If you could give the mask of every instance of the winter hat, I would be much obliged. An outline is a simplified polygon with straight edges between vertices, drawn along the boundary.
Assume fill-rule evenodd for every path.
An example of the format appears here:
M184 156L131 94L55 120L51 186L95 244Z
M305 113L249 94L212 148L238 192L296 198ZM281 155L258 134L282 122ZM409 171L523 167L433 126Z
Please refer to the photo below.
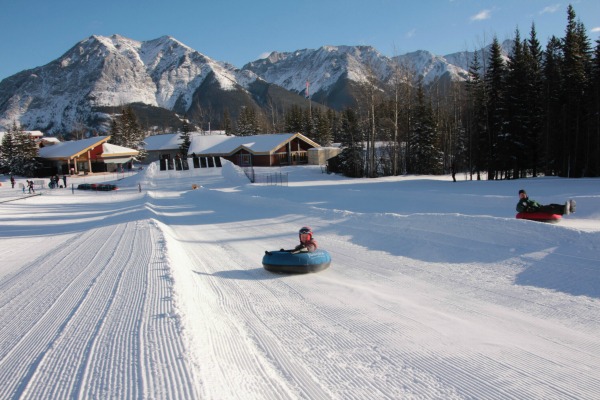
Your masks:
M313 233L311 228L307 226L303 226L299 231L299 236L303 234L308 234L309 236L309 240L312 239Z
M522 189L518 191L519 195L522 194L527 194L525 190Z

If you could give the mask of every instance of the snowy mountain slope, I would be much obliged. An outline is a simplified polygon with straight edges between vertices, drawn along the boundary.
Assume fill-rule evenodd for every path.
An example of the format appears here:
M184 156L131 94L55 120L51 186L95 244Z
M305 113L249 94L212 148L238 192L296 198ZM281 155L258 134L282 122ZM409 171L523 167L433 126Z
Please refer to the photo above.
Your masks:
M449 177L393 177L381 179L351 179L322 173L318 167L291 167L276 170L290 175L287 188L249 184L241 170L226 162L222 168L160 172L156 165L118 181L120 191L102 193L56 190L29 199L2 180L0 203L0 244L4 250L0 274L0 398L129 398L183 399L192 398L298 399L481 398L562 398L595 399L600 396L600 346L599 201L598 180L549 178L512 181L452 181ZM320 246L333 254L331 268L311 275L283 275L266 272L261 265L263 250L295 245L299 226L312 225ZM556 226L514 219L517 192L522 186L544 203L576 198L579 210ZM70 183L107 181L114 175L73 178Z
M252 71L265 80L300 94L305 94L306 82L309 81L309 94L317 93L330 87L343 77L358 83L365 83L368 75L371 71L380 79L385 79L390 75L391 71L388 58L382 55L373 47L365 46L325 46L315 50L306 49L287 53L272 52L267 58L254 61L245 65L242 69Z
M274 52L265 58L248 63L242 69L250 70L268 82L276 84L296 93L304 94L307 80L310 85L310 93L317 101L341 109L352 104L334 99L342 87L362 84L368 81L369 77L374 77L382 87L391 84L394 78L394 71L399 68L409 69L416 77L421 77L426 85L445 77L454 81L464 81L467 77L468 67L473 58L473 52L466 51L443 56L435 55L427 51L417 51L390 58L381 54L374 48L367 46L324 46L315 50L307 49L284 53ZM507 56L512 49L512 41L508 40L502 44L503 55ZM482 57L489 57L489 45L482 50ZM352 93L352 87L341 91Z
M215 61L184 45L171 37L165 37L145 42L141 42L115 35L111 37L93 36L80 42L57 60L47 65L23 72L0 82L0 125L6 125L17 119L25 126L36 126L55 131L72 129L77 123L83 124L97 107L118 106L133 103L142 103L184 113L191 107L194 94L209 76L224 91L245 90L258 78L248 71L241 71L228 64Z

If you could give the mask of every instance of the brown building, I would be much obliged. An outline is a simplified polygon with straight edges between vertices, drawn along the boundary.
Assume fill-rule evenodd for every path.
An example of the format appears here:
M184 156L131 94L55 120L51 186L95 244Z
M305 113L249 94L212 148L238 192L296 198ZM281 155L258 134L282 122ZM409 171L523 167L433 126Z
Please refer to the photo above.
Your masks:
M49 174L59 173L66 174L70 173L111 172L115 171L131 161L139 152L136 150L114 145L107 143L111 136L101 136L75 141L62 142L46 146L39 149L39 157L44 163L47 170L55 170Z
M239 166L274 166L304 164L309 164L317 159L309 156L309 150L322 150L321 146L317 143L298 133L268 134L248 136L229 136L221 134L206 135L194 132L190 133L191 144L187 155L182 154L179 146L183 143L179 133L150 136L144 139L145 149L148 155L143 162L147 163L159 161L170 168L177 164L176 159L195 158L204 159L208 164L222 157Z

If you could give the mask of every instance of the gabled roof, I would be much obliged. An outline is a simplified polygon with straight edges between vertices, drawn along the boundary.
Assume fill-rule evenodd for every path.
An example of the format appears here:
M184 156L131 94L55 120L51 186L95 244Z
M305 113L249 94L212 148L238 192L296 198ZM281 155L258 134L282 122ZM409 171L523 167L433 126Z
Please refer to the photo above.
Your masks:
M285 133L283 134L270 134L247 136L226 136L219 140L207 140L211 136L202 136L193 138L188 154L196 153L197 154L209 154L217 156L225 156L233 154L242 149L244 149L253 154L263 154L261 155L271 154L284 145L297 137L307 143L315 147L321 147L317 144L300 133Z
M148 136L143 140L144 144L144 148L148 151L169 150L173 150L178 149L182 141L179 134L160 134L158 135Z
M58 160L63 159L71 159L79 156L85 153L89 150L106 142L110 139L110 136L99 136L86 139L75 141L62 142L51 146L47 146L39 149L39 155L41 158Z
M144 147L146 151L171 151L178 150L183 141L181 137L181 133L173 133L171 134L162 134L149 136L144 139ZM195 137L202 137L203 142L210 143L219 142L229 137L221 134L210 134L206 135L199 132L190 132L190 138L193 142Z
M103 151L102 152L101 157L104 158L133 156L137 156L139 153L139 151L129 148L108 143L103 143L102 146Z

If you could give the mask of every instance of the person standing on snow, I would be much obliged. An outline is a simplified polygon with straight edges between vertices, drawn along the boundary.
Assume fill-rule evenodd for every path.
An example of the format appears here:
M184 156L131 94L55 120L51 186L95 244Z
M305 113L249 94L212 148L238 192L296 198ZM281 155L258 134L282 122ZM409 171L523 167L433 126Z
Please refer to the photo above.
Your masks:
M30 195L33 192L35 195L34 183L31 179L31 181L27 180L27 184Z
M529 198L525 190L521 189L519 192L519 202L517 203L516 210L521 213L526 213L539 212L553 214L564 215L568 215L575 212L576 204L574 200L567 201L564 205L560 204L556 204L542 205L535 201Z

